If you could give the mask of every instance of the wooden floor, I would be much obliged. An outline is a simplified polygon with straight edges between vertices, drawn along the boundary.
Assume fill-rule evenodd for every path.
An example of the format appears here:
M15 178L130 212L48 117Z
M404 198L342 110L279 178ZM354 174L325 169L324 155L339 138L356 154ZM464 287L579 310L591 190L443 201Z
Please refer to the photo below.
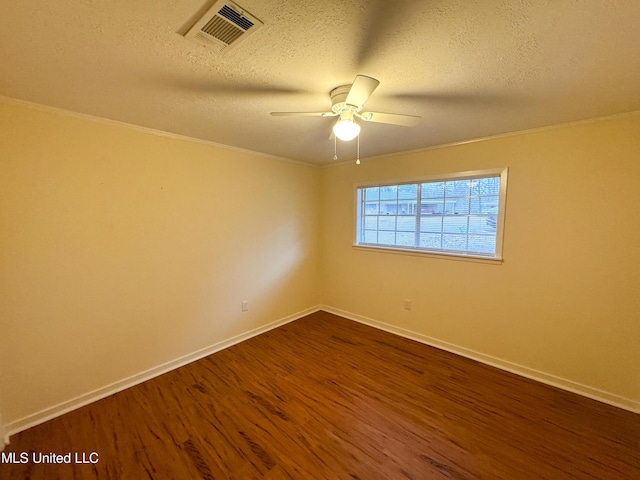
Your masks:
M556 389L323 312L318 312L157 378L13 436L4 453L76 453L88 460L92 451L99 454L96 464L0 464L0 479L297 479L554 479L640 479L640 416Z

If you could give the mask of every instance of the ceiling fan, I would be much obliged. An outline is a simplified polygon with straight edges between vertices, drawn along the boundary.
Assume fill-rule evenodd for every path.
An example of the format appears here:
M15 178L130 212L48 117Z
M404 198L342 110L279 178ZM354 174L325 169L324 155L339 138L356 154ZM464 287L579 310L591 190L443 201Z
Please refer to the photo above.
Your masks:
M357 75L352 85L344 85L334 88L330 93L332 105L331 111L319 112L271 112L271 116L305 116L340 117L333 128L333 133L339 140L350 141L357 137L360 132L360 125L355 121L358 119L369 122L406 126L414 126L421 120L420 116L374 112L362 111L365 103L380 83L377 79L363 75Z

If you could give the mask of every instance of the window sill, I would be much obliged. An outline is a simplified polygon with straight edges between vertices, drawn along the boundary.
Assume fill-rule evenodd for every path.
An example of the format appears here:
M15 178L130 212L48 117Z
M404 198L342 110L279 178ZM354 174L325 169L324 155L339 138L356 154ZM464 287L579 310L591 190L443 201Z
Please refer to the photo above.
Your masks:
M429 251L407 248L388 247L375 245L371 245L353 244L352 246L355 250L370 251L377 251L383 253L390 253L394 254L418 256L432 258L472 262L499 265L503 263L503 259L498 257L490 257L478 255L450 252L439 252Z

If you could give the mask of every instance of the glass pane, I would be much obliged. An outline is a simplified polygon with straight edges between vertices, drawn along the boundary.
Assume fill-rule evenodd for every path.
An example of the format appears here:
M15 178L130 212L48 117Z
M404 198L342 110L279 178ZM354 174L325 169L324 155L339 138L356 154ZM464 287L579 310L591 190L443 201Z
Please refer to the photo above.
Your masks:
M491 235L469 235L468 240L468 250L472 252L487 253L495 254L495 236Z
M495 232L497 228L497 216L495 215L491 215L486 217L486 224L488 228Z
M364 232L363 241L366 243L377 243L378 239L378 233L377 231L365 230Z
M396 200L397 198L397 186L383 186L381 187L380 188L380 199L383 200Z
M493 177L489 178L473 179L472 182L472 189L471 191L472 195L498 195L500 186L500 177Z
M487 214L496 214L498 211L499 197L495 196L486 196L484 197L480 197L479 201L480 203L480 213Z
M365 216L365 218L364 225L365 229L369 229L374 230L378 228L378 217L376 216Z
M434 214L441 215L443 212L443 201L439 201L433 200L423 199L421 205L421 214L425 215L426 214Z
M474 233L495 234L495 225L492 227L487 216L473 216L469 218L469 233Z
M411 247L415 246L415 233L399 232L396 235L396 243L397 245L406 246L411 246Z
M378 226L379 230L395 230L396 228L396 217L394 216L380 216L379 219Z
M420 221L420 232L441 232L442 226L442 217L438 216L421 216Z
M377 215L379 212L379 203L377 202L367 202L365 205L364 211L365 215Z
M467 242L467 235L457 235L443 234L443 248L450 250L465 250Z
M441 234L420 234L420 247L425 248L438 249L442 248L441 238Z
M380 202L380 214L383 215L396 215L398 207L396 202L394 201L384 201Z
M379 187L372 187L370 188L365 188L364 191L364 199L368 201L371 200L378 200L379 198Z
M422 191L421 192L421 198L436 198L443 197L444 193L444 182L434 182L430 183L423 183L421 186Z
M415 215L416 207L416 201L410 202L406 201L399 201L397 209L398 214L403 215Z
M469 200L467 196L463 198L451 199L446 201L445 210L447 214L469 214Z
M378 244L394 245L395 243L395 232L386 232L380 231L378 237Z
M445 184L446 197L455 196L468 196L470 192L470 180L457 180L455 181L447 181Z
M479 195L479 193L480 183L482 179L469 179L468 181L468 185L470 188L470 190L468 194L473 195Z
M470 205L470 209L469 213L474 214L478 214L483 213L481 210L481 202L480 198L476 197L471 197L469 200Z
M461 216L459 217L455 216L446 216L443 220L443 232L450 233L467 233L467 216Z
M471 209L470 213L477 214L487 214L491 213L495 214L498 210L498 204L499 200L497 196L483 196L479 197L473 197L470 199L471 205Z
M415 230L415 225L416 221L414 216L407 216L403 217L397 217L397 231L414 232Z
M417 184L408 184L406 185L400 185L398 188L398 199L417 199Z

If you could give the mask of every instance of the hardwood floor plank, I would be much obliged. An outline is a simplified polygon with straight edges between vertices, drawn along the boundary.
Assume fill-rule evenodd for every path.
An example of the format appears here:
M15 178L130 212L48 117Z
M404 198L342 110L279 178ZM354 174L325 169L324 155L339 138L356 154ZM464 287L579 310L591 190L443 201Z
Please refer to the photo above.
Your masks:
M323 312L318 312L13 436L5 452L99 454L98 463L46 464L42 463L0 464L0 478L15 479L294 479L553 479L640 479L640 416Z

